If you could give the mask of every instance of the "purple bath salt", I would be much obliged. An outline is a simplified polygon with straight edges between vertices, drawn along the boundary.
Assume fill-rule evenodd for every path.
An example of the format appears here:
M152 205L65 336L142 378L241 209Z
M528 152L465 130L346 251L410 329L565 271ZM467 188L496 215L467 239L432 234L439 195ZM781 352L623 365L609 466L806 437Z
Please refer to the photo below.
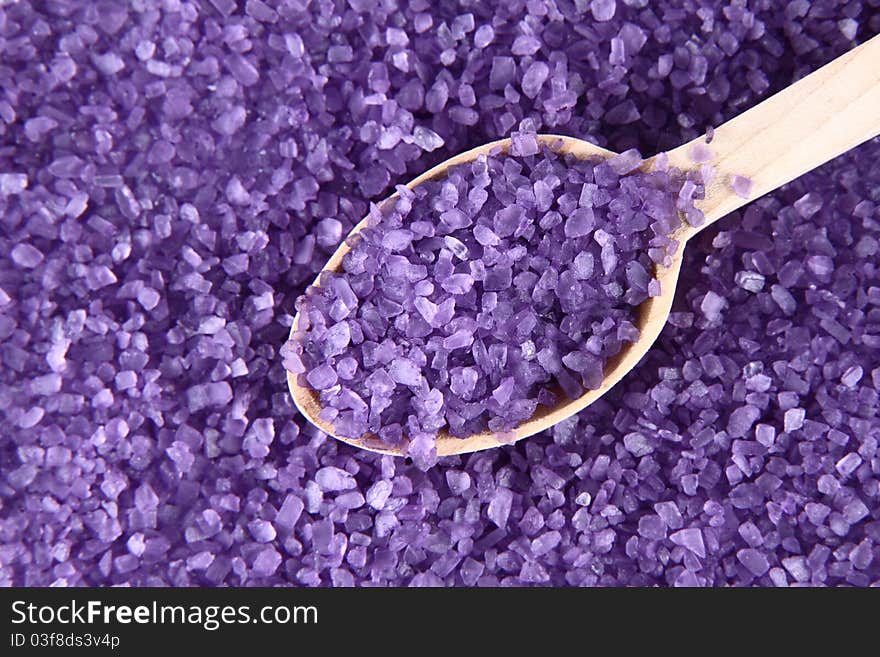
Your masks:
M654 267L669 258L669 234L679 225L680 187L689 185L686 209L704 192L700 181L672 169L647 173L637 170L642 158L632 150L604 161L581 161L538 146L533 132L514 133L510 154L491 154L448 170L445 180L424 182L413 190L399 186L400 200L355 237L338 273L327 273L298 303L303 325L286 349L298 355L290 365L304 384L319 392L325 416L343 437L379 436L397 426L405 436L443 431L461 437L486 430L506 434L532 415L539 404L550 405L601 385L604 363L639 337L634 310L651 295ZM641 454L652 451L648 443L631 448ZM334 312L342 303L345 314Z
M302 354L286 344L298 299L351 228L400 185L449 157L507 136L527 117L538 132L584 138L617 152L657 153L693 141L876 34L880 13L876 2L683 2L632 0L491 2L242 0L55 2L0 2L0 448L0 586L743 586L877 586L880 582L880 402L880 281L877 270L880 143L875 139L743 207L687 244L669 321L642 360L603 399L547 430L508 446L514 434L495 432L499 448L430 462L431 434L416 436L419 463L360 450L328 437L299 414L287 389L287 367L303 374ZM443 221L412 223L411 231L449 251L446 278L406 266L404 285L436 306L482 294L480 312L516 328L504 291L530 284L545 296L555 283L547 266L528 277L501 261L470 265L488 247L509 259L520 225L464 224L454 211ZM595 180L564 198L549 177L540 176L504 201L546 218L536 231L565 232L557 197L571 210L614 203ZM346 322L350 349L371 340L371 369L408 357L423 375L444 368L435 353L399 354L353 328L365 287L339 285L326 328ZM572 279L590 286L609 266L622 269L621 289L645 278L617 253L614 230L556 271L555 289ZM591 333L574 352L552 354L535 331L506 352L507 361L596 373L604 339ZM504 360L470 324L435 327L386 301L375 315L392 325L403 314L444 335L449 355L470 351L484 364ZM489 382L475 363L447 368L452 396L504 400L509 373ZM435 215L495 201L488 185L460 197L449 187ZM344 396L350 408L373 404L401 384L377 374L364 397ZM446 393L428 382L411 393L413 408L430 416ZM332 355L339 388L361 371L357 359ZM381 430L381 441L399 445L409 433L395 422ZM537 61L550 69L540 88L524 77ZM451 232L472 229L464 260ZM505 288L481 288L489 272Z

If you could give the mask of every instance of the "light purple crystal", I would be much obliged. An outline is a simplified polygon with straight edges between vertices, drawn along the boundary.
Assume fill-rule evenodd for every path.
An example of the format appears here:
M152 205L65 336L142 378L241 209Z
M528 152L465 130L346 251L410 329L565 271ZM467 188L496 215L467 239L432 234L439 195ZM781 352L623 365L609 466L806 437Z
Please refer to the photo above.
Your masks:
M513 494L508 488L501 488L497 490L492 498L487 511L489 519L499 527L506 527L512 506Z
M749 178L738 175L734 175L731 179L731 187L737 195L743 198L748 198L751 192L753 185L753 181Z
M522 85L523 93L530 98L537 96L548 77L550 73L550 68L546 63L538 61L533 63L525 72L523 76Z
M616 0L591 0L590 7L593 17L596 21L603 22L609 21L614 17L616 9Z
M697 142L692 146L688 152L690 159L694 162L700 164L708 162L714 159L714 155L711 149L709 149L703 142ZM734 182L741 177L734 176ZM741 193L738 190L737 193Z
M770 567L766 557L761 551L749 548L738 551L737 556L738 561L756 577L764 575Z
M669 538L674 544L679 545L688 549L699 558L705 558L706 554L705 544L701 530L697 528L686 528L673 533Z
M341 491L348 490L355 488L356 484L352 477L345 471L337 467L329 466L318 470L315 476L315 480L320 488L326 492Z

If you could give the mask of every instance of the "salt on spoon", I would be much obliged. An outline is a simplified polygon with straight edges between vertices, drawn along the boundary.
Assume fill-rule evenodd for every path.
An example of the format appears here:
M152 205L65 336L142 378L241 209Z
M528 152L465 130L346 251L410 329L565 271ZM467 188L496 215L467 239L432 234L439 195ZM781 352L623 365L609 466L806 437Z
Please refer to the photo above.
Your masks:
M711 166L711 180L705 180L705 197L695 203L706 219L699 227L684 222L672 236L680 245L666 265L656 265L654 275L660 284L661 295L648 298L638 309L639 339L606 364L602 384L575 399L564 399L554 407L539 407L534 415L502 438L488 430L463 438L438 433L436 440L437 456L469 453L519 440L544 430L582 410L601 397L638 364L662 331L670 312L681 267L684 245L704 228L742 206L880 134L880 66L880 37L875 37L714 130L711 145L702 137L645 162L649 169L662 162L683 171ZM380 453L404 456L406 446L386 445L371 435L352 439L337 435L331 422L320 417L322 410L318 392L300 383L296 374L286 372L292 399L305 417L322 431L354 446ZM475 161L479 156L511 149L510 138L486 144L446 160L405 185L411 190L428 180L444 179L449 168ZM583 140L558 135L538 135L539 142L559 152L585 160L605 159L615 154ZM322 271L340 272L343 258L352 249L346 239L328 261ZM380 204L380 210L391 207L399 198L396 193ZM358 234L369 222L366 217L349 234ZM299 316L292 324L291 339L296 334ZM319 285L320 274L313 285Z

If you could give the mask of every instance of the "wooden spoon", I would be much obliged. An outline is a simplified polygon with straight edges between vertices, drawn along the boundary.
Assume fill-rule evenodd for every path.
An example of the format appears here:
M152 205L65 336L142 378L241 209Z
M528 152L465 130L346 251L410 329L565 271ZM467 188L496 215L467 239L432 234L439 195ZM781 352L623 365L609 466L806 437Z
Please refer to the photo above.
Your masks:
M586 408L607 392L642 360L665 326L672 305L685 243L706 227L750 201L777 188L880 133L880 35L858 47L716 129L710 145L715 176L706 189L705 198L695 204L707 216L704 224L697 228L684 224L672 236L680 242L670 267L657 266L654 273L661 286L661 295L647 299L638 309L639 338L605 365L603 385L573 400L566 400L552 408L540 407L534 416L514 430L513 441L538 433ZM295 403L304 416L321 430L355 446L380 453L404 455L400 449L369 436L353 440L336 435L331 423L321 419L318 393L300 384L297 376L288 372L287 379ZM503 153L510 147L510 138L489 143L452 157L422 174L406 185L410 190L425 181L445 177L447 168L470 162L498 147ZM437 453L441 456L473 452L501 445L495 434L488 431L462 439L440 433L437 438ZM570 153L581 159L604 159L614 154L589 142L567 136L539 135L540 141L563 153ZM693 147L707 143L702 136L667 153L669 164L684 171L698 166L692 159ZM340 271L343 258L351 249L345 240L325 265L324 271ZM730 182L735 175L752 181L746 198L735 193ZM380 210L397 200L396 193L381 203ZM366 227L366 217L351 232L351 236ZM297 331L298 315L291 328L291 338ZM320 274L313 285L319 286Z

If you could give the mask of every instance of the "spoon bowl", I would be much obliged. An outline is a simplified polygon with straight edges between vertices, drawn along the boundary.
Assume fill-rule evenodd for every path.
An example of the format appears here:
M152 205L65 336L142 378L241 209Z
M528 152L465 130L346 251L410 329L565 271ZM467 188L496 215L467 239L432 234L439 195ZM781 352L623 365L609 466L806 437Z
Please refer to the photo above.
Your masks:
M880 66L880 37L875 37L716 129L710 145L702 136L667 153L668 164L683 171L699 168L709 148L713 175L696 207L705 214L705 222L697 228L683 222L671 237L679 243L669 266L655 265L654 277L660 282L660 295L647 299L637 310L636 322L641 337L605 363L603 384L575 399L566 399L553 407L539 407L534 415L515 429L511 440L500 441L490 430L459 439L441 431L435 440L438 457L468 453L507 444L536 434L576 414L604 395L641 361L661 333L672 307L686 243L703 229L752 200L775 189L880 133ZM287 382L296 407L309 421L324 432L354 446L380 453L403 456L405 451L370 435L355 439L337 435L331 423L319 417L322 409L318 393L299 382L300 376L287 372ZM412 190L425 181L444 178L449 168L474 161L479 155L510 150L511 140L503 138L461 153L435 166L405 185ZM615 153L573 136L538 135L539 142L558 152L586 160L606 159ZM351 248L346 238L330 258L322 271L338 272ZM399 198L396 193L378 204L382 212ZM366 217L353 228L349 237L361 231L369 221ZM297 314L290 330L291 339L296 335L299 319ZM641 165L649 169L655 165L656 158L651 158ZM321 273L312 285L320 287ZM732 180L737 177L743 178L737 186Z
M668 316L674 295L665 293L666 288L674 289L681 263L681 249L676 250L671 267L657 267L655 274L665 294L650 298L638 307L637 325L642 335L639 341L626 348L606 363L602 385L575 399L567 399L553 407L540 407L530 419L520 424L514 432L516 441L544 430L587 407L613 387L625 374L635 366L658 336ZM300 383L298 375L287 372L288 385L295 404L306 418L325 432L343 441L361 448L386 454L403 455L399 447L386 445L375 437L366 436L357 440L336 435L331 422L320 418L321 406L318 392ZM425 172L405 186L411 189L428 180L442 179L450 167L469 163L491 152L507 152L511 144L510 138L491 142L457 155ZM570 154L582 160L606 159L616 154L589 142L566 136L545 134L537 136L540 144L551 148L559 154ZM494 433L488 430L465 438L453 437L442 431L437 436L437 451L440 456L468 453L502 445ZM323 271L337 272L341 270L343 258L352 248L345 239L328 261ZM381 212L394 204L398 197L397 192L378 205ZM368 225L368 216L353 228L349 236L355 235ZM296 334L299 318L297 314L291 330L291 338ZM312 285L320 287L321 273ZM644 336L646 330L655 332L649 337ZM681 239L680 235L674 234L673 239Z

